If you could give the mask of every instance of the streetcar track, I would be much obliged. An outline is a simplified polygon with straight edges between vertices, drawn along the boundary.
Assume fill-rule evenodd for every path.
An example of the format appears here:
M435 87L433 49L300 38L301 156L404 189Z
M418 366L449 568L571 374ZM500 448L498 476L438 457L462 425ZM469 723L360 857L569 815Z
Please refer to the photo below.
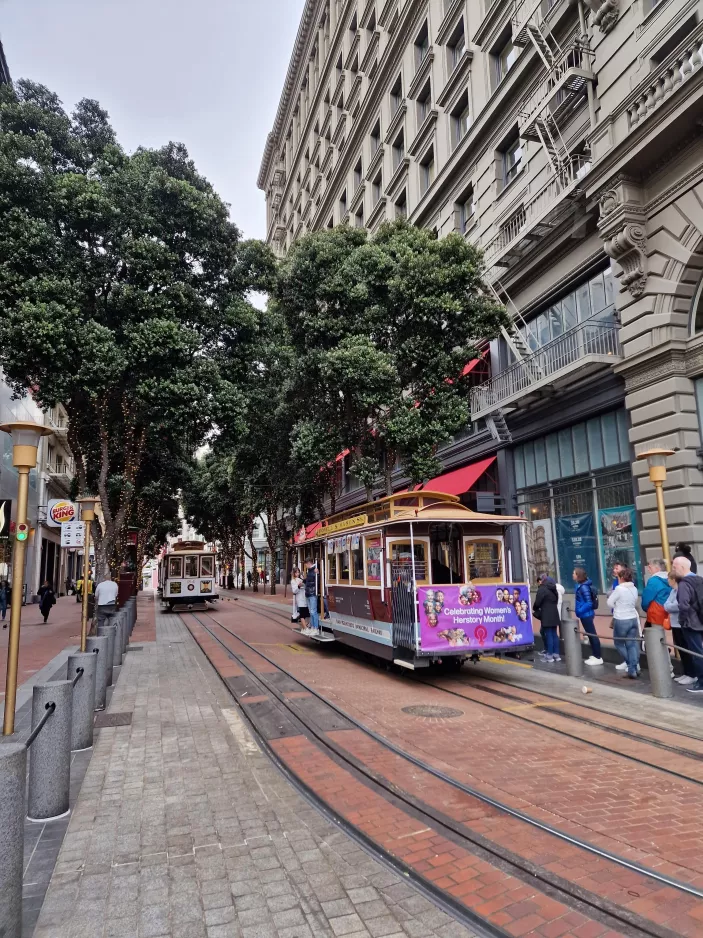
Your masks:
M417 676L417 682L485 708L522 721L613 755L645 766L699 786L703 786L703 781L664 766L656 765L643 759L547 724L463 694ZM616 728L587 717L552 708L550 713L620 736L696 761L703 761L703 754L665 743L627 730ZM523 687L518 685L517 689L549 698L563 704L581 708L601 714L605 711L576 702L569 701L556 695ZM655 727L634 718L606 713L615 719L626 721L701 742L699 737L660 727ZM476 687L466 683L467 688L528 704L540 704L518 695L498 691L485 687ZM300 634L276 618L263 612L256 606L256 612L288 632ZM493 682L515 689L515 685L492 678L478 678Z
M254 653L266 661L382 746L429 774L502 813L538 829L572 845L649 879L702 899L703 892L683 882L656 872L566 833L492 798L437 769L376 733L338 707L314 689L215 619L213 613L208 614L216 625ZM281 696L276 688L270 685L269 690L289 712L293 712L301 723L326 747L338 751L336 745L300 715L296 706ZM378 777L354 757L342 750L339 755L374 782L385 788L394 796L406 800L397 788L386 780L380 781ZM196 616L191 613L197 622L244 667L264 685L269 686L269 682L215 634ZM523 857L514 865L530 875L536 876L551 886L569 894L572 901L587 901L561 886L556 886L542 870L524 869L524 864L530 864ZM616 906L617 912L607 912L622 923L633 925L623 915L631 914ZM447 822L434 817L432 810L428 807L422 809L427 816L446 826ZM504 854L498 844L493 844L491 852L503 860ZM461 836L473 843L473 836L462 831ZM662 932L649 929L646 933L658 935ZM450 822L449 829L456 832L455 822ZM602 910L602 905L591 903L595 909ZM417 810L417 805L410 801L411 805Z

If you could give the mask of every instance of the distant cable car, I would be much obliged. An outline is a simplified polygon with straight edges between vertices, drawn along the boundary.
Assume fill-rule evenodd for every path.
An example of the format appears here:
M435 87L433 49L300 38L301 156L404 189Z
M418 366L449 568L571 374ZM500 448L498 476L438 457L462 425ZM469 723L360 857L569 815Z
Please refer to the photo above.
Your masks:
M219 599L216 577L216 555L214 551L207 550L204 542L196 541L179 541L168 547L159 562L159 584L158 589L162 602L170 612L191 611L195 609L203 610L207 608L207 604Z

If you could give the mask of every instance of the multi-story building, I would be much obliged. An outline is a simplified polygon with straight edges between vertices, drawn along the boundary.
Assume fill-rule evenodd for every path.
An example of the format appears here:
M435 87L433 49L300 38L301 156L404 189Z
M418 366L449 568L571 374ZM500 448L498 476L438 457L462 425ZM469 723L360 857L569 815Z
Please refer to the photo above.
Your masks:
M512 314L512 324L485 354L472 396L472 426L441 452L449 475L432 483L456 492L494 491L496 508L523 511L532 522L530 576L552 568L568 588L574 564L584 564L605 589L612 559L627 559L641 571L644 558L662 554L654 490L639 454L653 447L671 450L664 496L671 539L688 541L703 558L703 489L701 429L703 418L703 0L307 0L274 126L266 145L259 180L267 201L268 239L282 257L300 234L345 222L375 230L383 220L403 216L444 236L456 231L484 250L487 283ZM342 506L362 496L346 472Z

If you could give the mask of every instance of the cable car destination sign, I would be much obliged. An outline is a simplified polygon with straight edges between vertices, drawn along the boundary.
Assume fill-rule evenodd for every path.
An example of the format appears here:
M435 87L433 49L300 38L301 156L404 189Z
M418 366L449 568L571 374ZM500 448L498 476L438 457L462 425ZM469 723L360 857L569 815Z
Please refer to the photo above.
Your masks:
M341 531L348 530L352 528L364 526L368 523L368 518L367 514L361 514L327 525L323 525L319 532L326 535Z

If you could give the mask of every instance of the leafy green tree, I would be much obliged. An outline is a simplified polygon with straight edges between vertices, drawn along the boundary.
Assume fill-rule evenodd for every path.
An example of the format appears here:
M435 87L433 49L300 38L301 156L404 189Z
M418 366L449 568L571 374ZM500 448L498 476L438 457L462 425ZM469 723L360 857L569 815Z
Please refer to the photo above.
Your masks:
M477 356L478 343L496 336L508 318L503 308L491 301L482 279L483 265L481 253L457 234L438 240L432 233L400 221L382 226L375 235L345 226L308 235L296 243L280 269L275 288L277 305L286 322L291 344L298 358L294 394L309 405L294 430L294 445L307 466L312 453L328 455L330 444L346 446L354 453L354 472L366 486L369 497L381 478L390 495L392 470L398 461L413 483L421 483L441 470L436 450L469 421L469 380L463 373L466 363Z
M11 386L19 393L28 386L43 409L62 402L69 415L69 444L76 460L79 489L99 493L104 523L96 532L97 572L101 579L135 508L139 475L147 454L176 441L192 453L216 421L235 425L241 400L237 370L225 378L218 367L224 348L231 352L249 328L253 313L246 291L270 283L273 271L271 256L262 245L243 245L225 204L197 171L183 146L171 143L159 150L140 149L130 156L118 144L105 112L93 101L82 101L69 116L56 96L41 85L24 81L0 88L0 363Z

